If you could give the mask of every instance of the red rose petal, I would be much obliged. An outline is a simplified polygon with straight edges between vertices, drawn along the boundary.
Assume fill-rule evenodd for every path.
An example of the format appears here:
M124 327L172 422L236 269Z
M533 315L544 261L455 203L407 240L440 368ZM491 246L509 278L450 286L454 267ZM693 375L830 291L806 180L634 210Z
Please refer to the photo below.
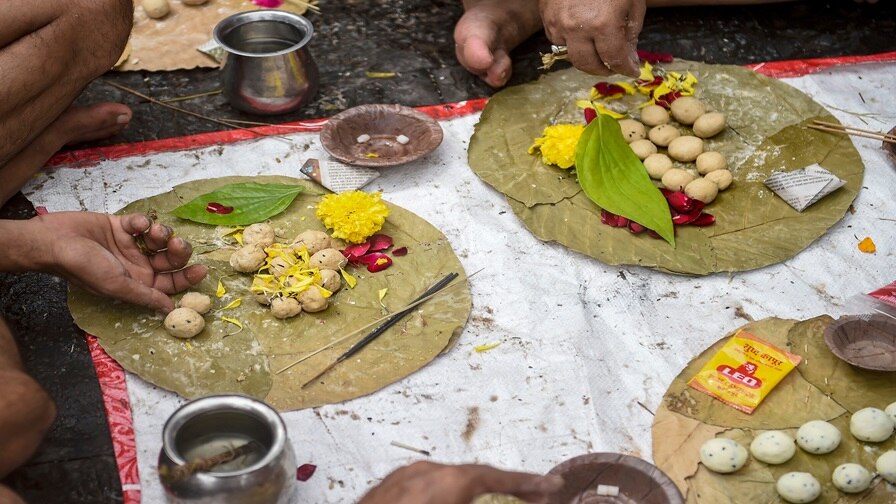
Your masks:
M296 479L299 481L306 481L312 477L316 470L316 465L310 464L303 464L297 468L296 475Z
M707 213L703 213L689 224L696 226L707 226L711 225L715 223L715 217L712 215Z
M594 87L598 92L601 96L606 97L617 95L625 95L625 89L620 86L616 84L611 83L602 81L595 84Z
M348 261L356 262L359 258L363 256L370 250L371 246L370 241L359 244L353 244L348 246L342 251L344 256L350 260Z
M401 257L407 255L408 251L408 247L400 247L393 250L392 253L394 256Z
M628 229L634 234L639 234L645 231L646 229L644 226L637 223L633 221L631 221L628 226Z
M702 209L694 209L689 212L685 213L681 213L672 217L672 223L678 225L682 225L689 224L696 220L702 213Z
M376 252L367 254L360 259L367 265L367 270L372 273L378 272L386 269L392 265L392 259L386 254Z
M393 245L393 240L390 236L383 234L374 234L368 239L369 247L369 252L379 252L385 250L389 248Z
M671 209L683 213L689 212L693 209L695 200L687 196L684 192L678 191L668 191L664 194Z
M601 212L601 223L603 224L610 225L610 222L612 218L615 222L615 215L602 209Z
M590 124L591 121L597 117L597 113L595 109L589 108L585 108L584 111L584 116L586 124Z
M637 50L637 53L640 60L648 62L652 64L659 63L665 63L672 62L674 58L672 54L662 53L657 53L641 50Z

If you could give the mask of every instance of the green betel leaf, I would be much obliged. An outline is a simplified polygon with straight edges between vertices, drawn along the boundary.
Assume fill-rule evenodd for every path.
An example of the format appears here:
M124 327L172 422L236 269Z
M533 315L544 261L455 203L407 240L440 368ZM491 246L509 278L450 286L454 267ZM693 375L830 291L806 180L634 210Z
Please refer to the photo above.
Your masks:
M247 225L263 221L284 211L304 188L300 185L276 184L277 183L263 184L250 182L225 185L212 192L204 194L173 210L173 214L180 218L211 225ZM223 207L233 208L229 213L216 213L208 209L210 203Z
M614 118L604 114L599 114L585 129L576 147L576 170L579 183L587 196L602 209L638 223L656 232L670 244L675 245L674 230L668 205L660 190L653 184L640 161L625 141L618 123Z

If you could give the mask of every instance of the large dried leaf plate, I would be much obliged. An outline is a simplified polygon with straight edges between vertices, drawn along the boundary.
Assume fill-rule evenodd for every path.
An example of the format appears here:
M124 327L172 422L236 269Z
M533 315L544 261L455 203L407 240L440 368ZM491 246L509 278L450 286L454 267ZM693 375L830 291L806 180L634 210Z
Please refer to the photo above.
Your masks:
M286 177L233 177L191 182L175 187L172 191L132 203L121 212L157 212L159 221L167 224L194 245L194 262L209 266L209 275L195 290L212 295L217 311L206 315L206 329L191 341L170 337L163 328L161 316L138 307L102 299L73 287L68 302L77 325L98 337L101 346L127 370L156 385L190 398L219 393L241 393L262 399L283 411L339 402L369 394L416 371L450 347L463 328L472 308L468 285L458 286L423 304L356 355L305 389L299 387L369 331L364 331L343 344L339 344L279 374L274 373L300 357L409 304L427 288L450 272L462 273L459 281L465 281L462 266L444 235L426 221L404 209L388 203L391 213L382 231L394 238L397 246L408 246L409 254L395 258L391 268L374 274L351 268L359 282L354 289L345 288L333 296L331 305L325 311L281 321L271 316L268 309L252 300L248 290L252 277L233 273L228 261L234 248L221 248L226 229L178 219L170 213L175 207L226 184L246 181L302 184L306 188L284 212L270 220L282 241L288 241L306 229L324 230L313 211L323 192L309 183ZM214 297L220 280L228 292L221 298ZM236 308L222 309L240 297L243 302ZM240 331L224 317L240 321L244 328ZM388 289L381 305L379 292L383 289Z
M852 413L865 407L884 408L896 399L896 382L891 373L874 372L852 367L832 354L824 341L824 331L833 321L829 316L822 316L804 321L766 319L748 324L742 329L803 357L801 364L782 381L751 415L739 412L707 395L689 388L687 383L732 335L726 336L700 354L673 380L656 414L653 426L653 456L655 463L675 481L689 503L735 504L784 503L777 495L775 485L777 478L790 471L809 472L822 484L822 494L814 503L892 503L894 494L885 481L878 479L870 491L851 495L841 493L832 484L831 475L835 467L846 462L858 463L873 472L877 456L896 447L896 437L881 443L861 443L850 434L849 419ZM714 437L732 438L747 448L754 436L765 430L783 430L794 436L798 427L809 420L826 420L838 427L842 435L841 445L828 455L810 454L799 449L791 461L778 465L769 465L751 458L745 467L731 474L713 473L700 464L698 451L703 442Z
M485 181L504 194L516 214L540 240L555 241L608 264L632 264L680 274L703 275L715 272L750 270L783 261L802 251L842 217L860 189L865 168L850 138L809 129L802 126L815 118L836 123L836 119L807 95L785 83L758 74L746 68L679 61L665 66L668 70L691 71L699 80L697 96L728 117L729 128L706 142L706 149L724 153L734 174L734 184L706 209L717 217L716 224L708 227L678 226L675 249L665 242L600 224L600 209L584 195L575 179L575 170L563 170L542 164L541 158L526 151L547 125L561 122L582 123L582 114L574 100L587 98L589 89L599 78L571 69L551 73L536 82L508 88L493 96L482 113L469 146L469 165ZM817 162L848 183L800 214L763 185L763 180L772 172L798 169ZM627 97L632 111L644 97Z

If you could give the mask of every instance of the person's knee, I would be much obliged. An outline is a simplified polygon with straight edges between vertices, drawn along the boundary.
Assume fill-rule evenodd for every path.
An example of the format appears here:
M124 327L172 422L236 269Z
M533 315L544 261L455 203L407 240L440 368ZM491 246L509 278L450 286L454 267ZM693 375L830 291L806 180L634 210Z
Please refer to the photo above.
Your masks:
M33 378L20 372L0 372L1 387L0 412L0 478L26 461L37 449L55 419L56 408L51 398Z
M133 26L133 4L131 0L74 0L70 13L78 17L74 25L80 30L83 37L84 48L95 58L97 65L97 71L104 72L110 69L121 55L125 47ZM90 19L89 30L83 20Z

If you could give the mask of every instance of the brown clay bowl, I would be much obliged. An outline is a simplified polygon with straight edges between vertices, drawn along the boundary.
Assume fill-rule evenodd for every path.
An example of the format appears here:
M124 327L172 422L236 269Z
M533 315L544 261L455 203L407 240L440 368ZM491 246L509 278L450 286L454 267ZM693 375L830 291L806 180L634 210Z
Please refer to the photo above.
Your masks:
M839 358L854 366L868 370L881 371L896 371L896 319L885 315L874 315L867 319L855 316L847 316L841 317L827 327L824 334L825 341L831 351Z
M892 163L896 166L896 143L894 143L883 141L882 146L883 150L886 152ZM896 136L896 127L895 127L889 131L887 135Z
M550 496L549 500L550 504L590 503L647 504L683 504L684 500L679 490L667 475L655 466L639 458L616 453L594 453L578 456L561 463L549 471L549 474L556 474L563 477L565 484L560 491ZM614 486L619 488L618 496L597 495L598 485Z
M334 158L347 164L369 167L383 167L399 165L418 159L431 152L439 146L443 138L443 132L438 122L431 117L412 108L390 104L367 104L348 109L330 118L321 130L320 136L323 146ZM410 140L404 145L397 140L401 134ZM362 142L357 141L363 135L369 136L369 140Z

